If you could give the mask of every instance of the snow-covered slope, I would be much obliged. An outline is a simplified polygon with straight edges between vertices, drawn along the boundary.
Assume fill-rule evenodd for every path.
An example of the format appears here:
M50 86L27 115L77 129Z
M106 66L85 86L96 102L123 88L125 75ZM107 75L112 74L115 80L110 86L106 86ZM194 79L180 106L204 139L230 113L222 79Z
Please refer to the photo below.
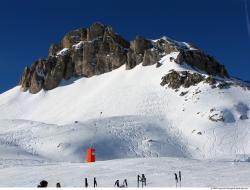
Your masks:
M121 185L124 179L127 179L128 187L137 187L137 175L145 174L147 181L147 187L175 187L176 185L174 177L174 173L182 172L182 187L248 187L250 184L248 179L250 174L250 167L249 163L241 162L226 162L202 161L178 158L138 158L136 159L122 159L96 162L91 164L81 163L31 163L28 166L24 164L13 167L13 163L6 165L3 169L0 164L0 170L3 175L0 175L0 187L36 187L41 180L48 180L48 187L55 187L56 183L60 182L63 187L84 187L84 178L88 178L89 187L93 187L93 178L96 177L98 187L113 187L116 180L119 180Z
M154 65L144 67L140 64L131 70L125 70L124 66L111 72L89 78L81 78L63 82L59 87L49 91L41 91L36 94L20 91L20 85L0 95L0 139L1 145L13 145L28 153L54 160L79 162L84 160L84 150L91 145L97 149L97 159L102 160L118 158L145 157L172 156L205 159L228 159L233 160L242 154L246 159L250 153L250 132L249 127L250 119L250 91L246 88L235 85L225 89L216 88L212 89L210 85L202 82L187 89L181 88L177 91L160 85L161 78L172 69L179 71L188 70L192 72L199 72L186 65L180 65L171 60L171 57L176 58L178 51L165 56L161 60L162 66L158 68ZM180 96L180 92L185 92L185 96Z

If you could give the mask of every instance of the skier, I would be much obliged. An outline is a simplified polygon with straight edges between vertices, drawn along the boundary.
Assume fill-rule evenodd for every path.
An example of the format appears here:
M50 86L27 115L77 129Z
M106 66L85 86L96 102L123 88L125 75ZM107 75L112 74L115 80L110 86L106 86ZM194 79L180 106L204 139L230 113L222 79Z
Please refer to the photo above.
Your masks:
M141 175L143 176L137 175L137 186L140 187L140 181L142 185L142 187L146 186L146 178L144 174Z
M87 189L88 185L88 181L86 177L85 179L85 186Z
M97 185L96 177L94 177L94 188L98 186Z
M117 179L114 185L114 187L120 187L119 183L119 179L118 181Z
M175 176L176 186L177 188L178 181L178 177L176 173L174 174Z
M57 188L61 188L61 187L60 183L57 183L56 186Z
M48 182L46 180L42 180L38 186L36 187L41 188L46 188L48 186Z
M123 187L128 187L127 179L126 178L123 182Z
M179 171L179 176L180 188L181 186L181 179L182 181L181 171Z
M144 174L142 174L142 180L141 178L142 183L142 187L145 186L146 186L146 178Z
M139 188L140 187L141 177L140 175L137 175L137 187Z

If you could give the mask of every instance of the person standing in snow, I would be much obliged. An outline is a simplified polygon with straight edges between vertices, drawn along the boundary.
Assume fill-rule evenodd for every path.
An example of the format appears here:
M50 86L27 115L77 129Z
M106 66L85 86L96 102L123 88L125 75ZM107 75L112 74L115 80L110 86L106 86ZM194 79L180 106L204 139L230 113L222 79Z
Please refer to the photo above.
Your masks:
M86 177L85 179L85 186L87 189L88 185L88 181Z
M123 182L123 187L128 187L127 179L126 178Z
M178 181L178 177L176 173L174 174L175 176L176 186L177 188Z
M137 175L137 187L139 188L140 187L140 183L141 179L140 175Z
M41 188L46 188L48 186L48 182L46 180L42 180L38 186L36 187Z
M146 178L144 174L142 174L142 180L141 178L142 185L143 186L141 187L146 186Z
M96 177L94 177L94 188L98 186L97 185Z
M181 186L181 179L182 181L181 171L179 171L179 176L180 188Z
M114 187L120 187L119 183L119 179L118 181L117 179L114 185Z

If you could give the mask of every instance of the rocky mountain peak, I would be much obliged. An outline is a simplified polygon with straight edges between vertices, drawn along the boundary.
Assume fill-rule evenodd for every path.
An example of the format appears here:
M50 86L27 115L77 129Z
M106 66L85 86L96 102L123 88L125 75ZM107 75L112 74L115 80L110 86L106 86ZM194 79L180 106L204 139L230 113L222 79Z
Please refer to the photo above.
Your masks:
M126 69L131 69L140 63L144 66L155 64L164 56L173 52L179 52L178 56L174 61L178 64L186 63L193 67L206 72L211 75L217 75L221 77L228 77L228 74L225 68L216 60L199 49L194 47L190 44L178 42L166 37L154 41L146 39L141 36L137 36L134 40L130 42L126 40L118 34L114 32L112 28L97 22L91 25L90 27L77 29L69 32L65 35L60 43L56 44L51 44L47 58L35 61L30 67L25 67L19 83L24 91L29 90L30 93L38 93L41 89L48 90L56 88L62 80L68 80L73 77L89 77L109 72L123 65L126 65Z

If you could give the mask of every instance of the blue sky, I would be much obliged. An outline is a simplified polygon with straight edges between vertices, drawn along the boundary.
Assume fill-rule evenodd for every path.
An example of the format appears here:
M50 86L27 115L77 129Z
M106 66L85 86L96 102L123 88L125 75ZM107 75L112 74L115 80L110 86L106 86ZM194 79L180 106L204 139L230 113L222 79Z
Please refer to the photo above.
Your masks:
M31 65L37 58L47 57L49 45L54 42L59 42L65 33L73 29L81 27L87 27L95 21L99 21L107 25L111 25L115 31L128 40L132 40L137 34L154 39L165 35L177 40L190 42L199 47L225 65L231 75L236 76L245 80L250 80L250 68L249 64L250 52L250 41L248 34L243 0L145 0L128 0L124 1L112 0L91 0L93 1L73 0L68 1L60 0L22 0L1 0L0 6L0 93L17 85L18 81L23 69L27 65ZM248 0L248 9L250 4Z

